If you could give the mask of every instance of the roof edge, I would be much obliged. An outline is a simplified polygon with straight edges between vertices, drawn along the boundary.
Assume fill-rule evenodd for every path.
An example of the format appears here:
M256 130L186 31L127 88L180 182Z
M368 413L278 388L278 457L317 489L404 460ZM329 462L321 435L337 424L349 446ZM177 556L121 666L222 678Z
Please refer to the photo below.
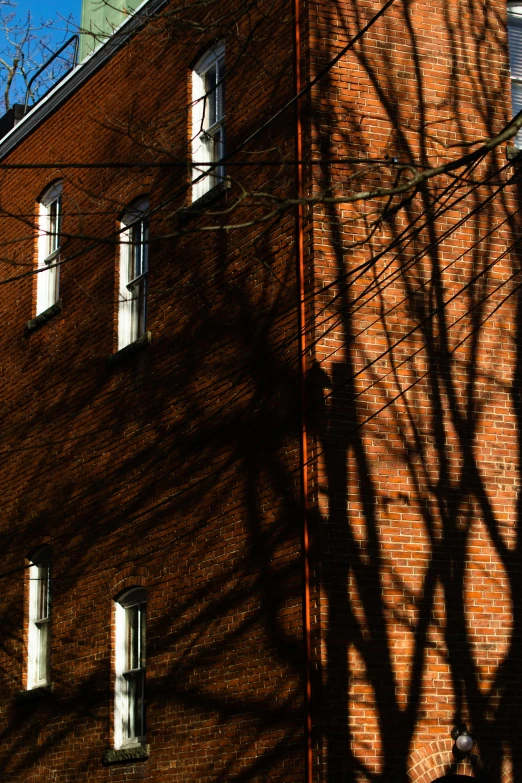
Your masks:
M132 15L122 23L108 39L82 62L74 68L64 77L29 110L25 115L0 141L0 162L9 154L44 121L61 106L126 44L132 35L138 30L170 0L144 0Z

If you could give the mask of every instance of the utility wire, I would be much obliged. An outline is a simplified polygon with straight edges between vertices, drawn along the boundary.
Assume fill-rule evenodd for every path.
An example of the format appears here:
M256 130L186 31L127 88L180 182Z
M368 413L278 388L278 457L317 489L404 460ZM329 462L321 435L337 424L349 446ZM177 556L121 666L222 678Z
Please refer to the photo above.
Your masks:
M445 272L456 264L460 260L475 249L487 238L492 235L514 217L522 211L521 206L498 224L489 230L485 236L478 239L475 243L446 265L421 283L406 296L400 300L390 308L380 315L372 322L359 331L350 336L353 341L380 322L426 287L430 283L442 276ZM403 270L399 270L397 276L392 280L387 282L382 288L378 286L378 293L366 300L362 301L356 308L350 311L352 315L358 312L370 301L393 283L400 276L402 277ZM342 316L339 316L337 321L312 342L313 345L320 343L328 333L339 326L342 322ZM321 361L324 362L332 358L339 349L336 349L329 354L322 356ZM512 244L512 248L518 244L519 240Z
M517 269L496 287L445 328L430 338L434 341L443 334L447 334L451 329L470 315L476 309L480 307L496 293L515 278L521 274L522 269ZM416 356L427 348L427 344L423 344L411 354L403 359L388 372L374 380L366 387L352 396L350 399L355 400L371 389L399 368L410 361ZM364 368L351 376L349 382L354 380L370 368L378 361L382 359L384 354L377 358L377 359L367 363ZM496 264L522 242L522 237L520 237L493 263ZM385 352L386 355L391 353L410 335L406 335ZM426 319L425 323L437 314L437 309ZM439 309L442 310L456 297L453 297ZM346 384L339 384L335 390L336 393ZM491 266L485 268L480 274L490 271ZM480 275L470 282L473 286ZM461 289L456 296L460 295L464 291ZM331 395L327 395L325 400Z
M522 238L519 238L505 251L493 261L487 265L461 288L447 300L437 307L432 310L425 318L419 321L392 346L393 350L414 334L438 314L444 310L489 271L513 249L519 244ZM335 393L352 381L390 353L391 348L388 348L368 363L360 370L351 376L348 380L337 386L332 392L325 396L325 401Z
M243 377L243 379L237 377L237 372L231 371L232 372L222 380L222 385L226 384L227 378L231 381L235 383L236 385L244 380L248 379L248 375ZM285 349L289 348L292 343L293 338L290 338L280 345L278 343L277 352L273 354L275 360L278 356L283 354ZM489 196L488 199L480 205L478 205L472 212L468 214L465 218L469 216L481 208L481 206L489 200ZM357 308L357 310L364 306L365 302L363 301ZM284 317L284 313L283 316L278 315L274 323L277 323L280 317ZM460 223L456 225L461 225L462 221L458 221ZM4 436L7 434L4 428ZM183 368L176 368L180 371ZM321 335L318 339L318 342L321 338ZM453 226L453 230L457 227ZM98 404L100 405L104 403L103 402ZM461 255L464 255L466 251ZM290 311L293 308L289 308ZM442 240L443 237L439 238ZM238 391L238 396L240 393ZM419 257L419 254L416 255Z
M468 219L476 214L495 197L510 182L507 182L464 216L457 224L450 227L433 241L409 258L406 263L383 279L382 276L385 272L404 252L404 247L387 263L385 267L360 295L350 301L350 312L356 313L377 295L403 276L421 259L430 253L464 224ZM310 319L316 330L325 324L329 324L326 330L321 332L316 339L310 342L310 348L322 340L342 322L341 314L334 323L330 323L332 316L327 316L321 321ZM331 300L322 307L320 313L325 312L356 281L351 281L344 284ZM449 268L482 242L485 237L482 237L446 266L441 272ZM518 209L490 231L486 236L491 235L521 210ZM365 298L373 289L377 289L376 294L366 299ZM388 252L388 248L377 255L381 257ZM454 209L453 204L447 209ZM416 290L421 290L424 284ZM410 245L410 238L406 246ZM335 281L336 287L339 281ZM425 228L428 222L421 229ZM398 304L391 309L396 308ZM319 294L323 293L322 289ZM369 271L369 267L365 271Z
M389 1L391 2L387 3L387 6L390 5L392 4L390 3L394 1L392 0ZM303 93L306 89L305 87L303 90ZM286 107L283 108L283 109L284 110ZM384 11L384 9L381 10ZM380 15L380 14L379 13L379 15ZM341 56L342 56L342 55L341 54ZM297 97L297 96L296 95L296 97ZM260 129L259 128L259 130L260 130ZM247 139L247 141L248 141L248 140Z
M145 517L146 514L148 520L152 512L155 507L157 509L165 504L173 501L174 497L182 495L187 493L194 493L197 489L194 485L186 487L179 491L169 495L169 497L162 499L159 503L154 505L153 509L148 508L139 514L138 517L134 514L128 522L129 525L135 525L139 516ZM114 531L114 533L104 537L105 546L107 541L113 538L121 536L126 525L122 525L118 530ZM463 288L463 289L444 303L444 308L461 293L469 287L475 280L470 280ZM502 253L497 259L488 266L489 269L496 263L503 259L507 253L511 250L511 248ZM470 314L478 305L476 305L473 307L468 309L464 314L460 316L458 320L462 320L462 318ZM394 350L404 339L404 336L392 346L390 348L387 352L388 353ZM492 312L496 312L503 303L508 300L510 296L515 292L513 291L495 308L496 309ZM207 474L196 483L206 483L209 481L209 477ZM471 332L456 346L455 350L473 333L476 329ZM482 270L475 276L477 280L484 274L486 270ZM66 552L68 556L74 552L74 548L72 551L69 547ZM488 293L486 297L484 297L484 301L491 297L492 293ZM480 323L483 323L494 313L492 313ZM83 492L88 494L90 490L86 488ZM377 414L372 414L368 421L373 418ZM53 541L58 541L61 539L55 537ZM169 466L169 474L172 470L172 466ZM102 531L103 526L101 524L100 528L100 532L104 532ZM97 531L91 530L93 536ZM79 550L83 548L83 545L78 547ZM75 502L78 503L78 497L76 497ZM384 410L388 405L388 404L381 409ZM341 387L339 386L335 388L338 390ZM518 286L514 290L518 290L519 286ZM158 444L154 444L156 449L157 445ZM432 316L436 313L432 313L431 316ZM505 282L500 285L504 285L506 281ZM427 346L423 346L424 349ZM352 376L356 378L356 375ZM412 389L412 386L408 387ZM172 436L175 433L171 433ZM415 383L419 382L417 380ZM365 423L363 422L361 426ZM340 385L343 386L344 384Z
M108 169L117 168L128 169L157 168L177 168L189 170L194 167L208 167L213 163L207 160L199 162L188 159L182 161L116 162L96 162L92 163L70 162L36 163L0 163L0 171L5 170L76 169ZM403 162L396 158L341 157L328 159L308 159L301 161L285 159L271 160L262 160L226 161L227 167L280 167L301 165L312 166L335 165L353 165L360 164L385 165L391 168L400 168L405 166L419 168L432 168L426 164ZM217 163L222 164L224 158ZM204 176L208 175L205 170Z
M272 358L275 360L278 356L282 356L285 350L290 348L293 343L293 338L289 338L282 343L278 343L276 352L272 352ZM222 386L227 382L227 379L234 383L237 386L242 380L246 380L249 376L247 375L242 378L240 377L238 378L237 372L235 369L222 379ZM367 291L371 289L368 286L361 295L362 302L355 308L356 299L352 302L353 308L353 312L357 312L362 307L369 301L371 301L371 299L364 300L364 296ZM280 319L285 317L287 313L279 313L273 322L274 326ZM318 336L316 342L320 342L320 340L324 338L324 333ZM424 250L416 254L416 258L421 257L424 251ZM177 372L182 372L182 365L176 367ZM466 249L459 258L464 256L468 252ZM478 240L472 247L472 249L482 240ZM474 212L478 209L480 209L481 205L477 205L477 206L473 212ZM4 436L5 438L8 434L4 427ZM386 287L394 281L389 281L385 287ZM468 217L473 213L468 213L467 217ZM228 342L232 343L234 342L232 339ZM289 312L293 309L290 307L288 311ZM26 448L33 448L33 446L29 446ZM381 291L384 290L381 285ZM361 330L360 334L364 331L366 330ZM56 443L55 439L52 443ZM367 329L368 328L372 325L368 325ZM455 263L455 259L454 261L450 263ZM416 259L414 258L411 263ZM440 237L441 240L444 237ZM455 225L453 228L456 229ZM490 232L488 232L487 237ZM192 364L193 359L191 359ZM461 224L459 221L459 225Z
M431 366L408 386L391 399L383 406L358 424L343 434L341 438L333 439L329 438L329 446L339 443L342 439L347 438L366 425L408 392L429 375L433 373L434 365L437 365L442 359L446 359L451 356L472 336L517 292L522 288L522 282L520 282L508 293L494 309L454 346L454 348L445 352L443 356L434 358ZM324 449L315 453L314 460L318 456L324 455ZM520 269L516 274L520 274Z

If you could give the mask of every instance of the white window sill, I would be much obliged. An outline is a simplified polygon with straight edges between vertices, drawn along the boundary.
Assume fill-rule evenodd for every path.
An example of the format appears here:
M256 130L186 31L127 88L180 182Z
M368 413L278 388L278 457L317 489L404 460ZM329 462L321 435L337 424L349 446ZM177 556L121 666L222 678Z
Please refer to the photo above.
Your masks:
M26 335L31 333L37 330L53 317L62 311L62 300L58 299L55 303L48 308L37 315L32 319L26 322L25 331Z
M151 342L151 332L148 331L136 340L118 351L108 358L107 363L109 367L122 363L135 354L140 352L146 348Z
M180 210L178 214L181 220L182 224L191 218L202 214L227 191L231 188L230 178L224 177L224 179L196 199L188 206Z
M116 749L111 749L104 752L102 760L105 765L120 763L132 763L138 761L146 761L150 755L150 745L146 744L139 744Z

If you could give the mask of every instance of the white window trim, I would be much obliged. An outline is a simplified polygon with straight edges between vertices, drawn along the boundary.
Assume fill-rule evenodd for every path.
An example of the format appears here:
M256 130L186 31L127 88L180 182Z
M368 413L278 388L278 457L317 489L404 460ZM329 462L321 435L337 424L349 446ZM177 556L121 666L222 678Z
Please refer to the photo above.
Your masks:
M225 44L221 41L200 58L192 72L192 160L203 164L208 158L209 166L225 156L225 125L226 113L222 114L211 128L208 124L208 114L206 110L207 102L204 81L205 73L215 64L224 59ZM192 199L195 201L225 179L225 166L217 166L206 176L201 176L208 168L204 165L192 167L193 184L192 189ZM209 152L204 140L205 136L211 136L218 131L221 137L221 154L216 155ZM222 95L222 103L224 103L224 84L220 87Z
M128 685L128 681L125 676L125 664L127 651L126 618L126 610L134 606L146 605L146 589L137 587L127 590L115 603L115 684L114 707L114 745L115 749L145 744L146 735L129 737L124 730L125 715L129 712L129 701L130 697ZM145 677L145 667L143 667L143 677ZM143 713L146 708L143 704Z
M37 288L36 315L40 314L56 303L59 297L59 269L60 253L60 240L59 236L61 228L62 210L62 182L57 182L50 186L44 193L39 202L38 227L38 263ZM58 232L51 235L51 228L50 221L52 204L57 204L58 214ZM50 247L53 242L53 238L56 238L56 247Z
M50 550L46 548L37 554L31 562L29 569L29 600L28 623L28 651L27 690L47 686L50 682L51 611L50 590L51 565L50 560ZM41 574L41 568L47 569L48 598L48 616L44 621L38 620L38 603ZM40 677L41 663L41 657L44 657L44 675ZM45 637L43 637L44 632L43 627L45 625Z
M125 229L120 233L119 254L120 258L119 269L118 326L118 351L135 341L146 332L147 306L148 268L148 220L147 215L149 207L148 198L142 198L130 206L121 221L120 229ZM144 242L141 245L143 271L134 281L129 278L129 269L133 247L131 240L131 230L139 223ZM138 289L138 298L133 297L129 287L133 282Z
M513 76L513 52L510 46L511 85L512 107L512 116L515 116L522 108L522 76ZM520 29L522 28L522 4L515 2L507 2L507 9L508 40L509 38L509 30L511 25ZM522 149L522 130L519 130L516 135L511 142L518 148ZM515 96L518 91L518 97ZM516 88L519 88L517 92Z

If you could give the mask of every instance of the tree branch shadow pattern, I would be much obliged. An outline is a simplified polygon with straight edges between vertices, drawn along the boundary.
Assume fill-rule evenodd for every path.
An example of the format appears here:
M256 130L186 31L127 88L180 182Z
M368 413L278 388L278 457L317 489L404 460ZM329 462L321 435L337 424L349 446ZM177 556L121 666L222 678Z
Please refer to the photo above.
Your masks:
M325 624L315 632L322 673L318 740L329 780L406 779L411 772L413 751L448 736L453 725L468 722L491 779L501 780L502 758L509 757L515 779L521 774L516 725L520 719L520 499L520 293L515 283L492 298L493 287L520 269L517 251L485 270L519 232L514 214L519 187L505 188L488 204L486 199L503 176L485 179L503 165L497 160L479 165L470 181L454 185L455 205L440 209L444 183L425 187L399 212L389 212L366 243L343 208L319 208L315 220L323 251L318 290L337 278L336 297L316 297L316 362L309 396L323 408L313 421L319 479L317 510L318 601ZM387 16L377 34L366 39L322 88L320 109L313 118L317 156L330 161L342 146L353 154L371 149L373 157L388 155L416 165L443 159L451 147L469 142L479 126L484 137L495 135L506 100L502 74L493 80L486 55L507 61L504 9L469 4L470 15L461 14L448 3L419 7L404 1ZM323 24L336 39L347 40L365 21L370 9L360 2L323 5ZM317 190L341 190L345 171L324 165L317 178ZM343 77L350 85L365 84L365 104L345 91L346 101L339 107L336 86ZM377 259L364 274L350 278L349 271L371 257ZM468 212L471 218L442 238ZM463 287L462 293L450 307L444 303ZM493 317L488 316L501 299L506 301ZM416 234L408 229L420 223L425 227ZM340 118L331 134L331 116Z
M296 781L303 771L301 566L293 217L285 212L267 228L260 224L240 234L193 235L156 243L150 277L151 346L127 364L109 372L105 362L113 347L107 325L114 316L114 272L103 244L61 271L64 299L76 315L73 327L66 312L28 341L9 323L0 339L12 360L14 398L5 392L2 546L5 557L4 583L0 653L2 779L15 783L42 766L59 765L63 779L108 780L100 761L111 734L112 585L119 574L148 569L148 720L152 753L148 766L110 769L110 779L226 781ZM368 233L370 207L318 206L307 211L311 255L309 413L315 546L314 708L317 773L325 780L407 779L413 749L447 734L455 723L468 722L495 779L500 780L502 755L510 754L515 778L520 775L519 743L521 614L519 521L522 325L516 280L492 302L515 292L490 321L487 296L501 278L519 269L515 251L488 268L517 234L512 187L485 203L500 179L499 160L479 163L462 182L429 183L396 211L391 203ZM324 82L311 98L310 154L326 161L370 151L420 165L452 153L451 145L498 133L505 90L502 68L492 76L491 63L507 59L500 8L468 3L466 15L444 0L435 7L402 1ZM23 560L44 537L53 545L53 693L46 702L16 704L25 664ZM77 236L71 229L70 250L82 248L82 210L92 235L110 236L126 173L109 173L93 189L77 183ZM325 24L310 55L313 65L330 58L331 40L349 39L373 11L369 3L320 3L314 11ZM256 40L252 60L271 65L262 111L291 91L290 58L269 60L276 46L267 35ZM126 121L106 118L106 153L110 160L144 142L137 98ZM306 180L309 191L350 192L351 168L326 164ZM285 117L255 144L290 158L294 149L291 130ZM154 184L167 207L152 218L165 234L185 194L171 207L172 177L159 173ZM185 105L149 129L148 150L188 112ZM274 193L289 193L292 183L287 170L263 176ZM339 75L367 93L366 108L336 86ZM444 62L446 90L440 98L429 81ZM424 21L429 15L444 56L436 59ZM258 119L250 114L248 129L227 125L227 133L248 136ZM129 199L148 185L138 178L124 186ZM379 260L356 277L347 274L373 256ZM13 296L31 297L30 282L22 281ZM187 141L181 132L169 152L177 154ZM242 182L257 185L258 173L249 169ZM467 248L471 249L454 268L446 265ZM446 300L466 284L466 290L449 306ZM282 33L291 41L288 16ZM469 221L451 229L469 211Z

